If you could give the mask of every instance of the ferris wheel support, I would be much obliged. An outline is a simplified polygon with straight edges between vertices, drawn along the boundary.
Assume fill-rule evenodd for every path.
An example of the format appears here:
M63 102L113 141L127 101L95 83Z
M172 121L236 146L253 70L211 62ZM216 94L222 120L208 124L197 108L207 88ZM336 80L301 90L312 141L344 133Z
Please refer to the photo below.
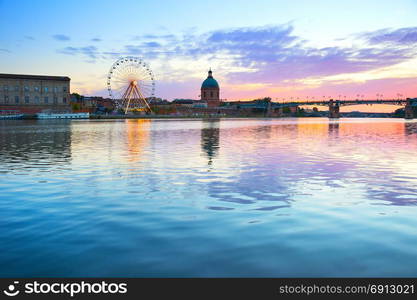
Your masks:
M129 85L122 97L123 99L127 99L127 103L125 109L125 113L126 115L128 111L130 106L131 101L137 99L142 102L141 104L150 112L152 113L152 110L146 99L142 94L138 88L137 86L137 82L136 81L132 81Z

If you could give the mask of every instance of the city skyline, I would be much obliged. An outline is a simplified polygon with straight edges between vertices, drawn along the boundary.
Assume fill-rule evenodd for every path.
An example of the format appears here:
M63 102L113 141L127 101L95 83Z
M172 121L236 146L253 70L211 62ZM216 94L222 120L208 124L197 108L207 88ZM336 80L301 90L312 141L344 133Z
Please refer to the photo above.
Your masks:
M378 94L384 98L411 97L416 96L415 87L417 83L417 30L413 19L417 10L417 4L410 1L375 1L342 3L301 1L289 4L285 1L229 2L212 1L208 3L166 1L162 7L156 3L127 1L120 3L90 1L86 3L74 0L65 8L51 1L45 1L41 6L29 1L4 1L0 2L0 57L3 73L62 75L71 77L71 91L87 95L107 96L105 81L110 65L121 56L140 56L151 65L157 83L156 96L171 100L175 98L198 98L200 85L210 66L221 87L221 98L231 100L260 98L268 96L279 100L292 97L343 97L352 98L359 94L372 99Z

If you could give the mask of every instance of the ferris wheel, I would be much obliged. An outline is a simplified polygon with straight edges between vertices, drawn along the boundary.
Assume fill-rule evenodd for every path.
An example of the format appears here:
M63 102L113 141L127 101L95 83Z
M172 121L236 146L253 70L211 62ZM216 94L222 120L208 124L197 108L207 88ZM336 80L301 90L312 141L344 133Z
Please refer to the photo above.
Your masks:
M137 111L152 112L148 100L154 97L155 88L154 75L148 64L145 63L142 59L135 57L121 57L111 67L107 77L107 86L110 97L115 101L117 107L123 110L126 115L130 111Z

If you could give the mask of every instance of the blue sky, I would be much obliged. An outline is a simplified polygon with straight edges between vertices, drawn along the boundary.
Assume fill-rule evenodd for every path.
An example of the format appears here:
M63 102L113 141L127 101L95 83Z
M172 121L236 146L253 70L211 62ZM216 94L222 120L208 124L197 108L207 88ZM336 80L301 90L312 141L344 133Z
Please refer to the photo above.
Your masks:
M199 86L209 67L213 68L215 77L219 80L224 98L237 99L266 96L281 97L343 93L350 95L361 93L372 94L379 90L387 94L414 93L410 86L416 83L417 1L404 0L392 1L284 1L119 1L22 1L0 0L0 70L4 73L67 75L72 78L72 90L82 93L106 95L105 78L112 63L120 56L129 55L139 56L149 63L157 79L157 95L169 99L186 97L197 98Z

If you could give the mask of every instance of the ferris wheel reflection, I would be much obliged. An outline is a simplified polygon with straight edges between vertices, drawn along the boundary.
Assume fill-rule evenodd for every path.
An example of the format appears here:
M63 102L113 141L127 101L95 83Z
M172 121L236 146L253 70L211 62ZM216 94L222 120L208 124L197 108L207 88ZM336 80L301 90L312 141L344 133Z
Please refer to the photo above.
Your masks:
M143 119L130 119L126 121L126 136L127 144L126 142L127 152L127 160L130 162L136 162L140 161L142 156L144 152L145 147L149 144L149 132L151 120Z

